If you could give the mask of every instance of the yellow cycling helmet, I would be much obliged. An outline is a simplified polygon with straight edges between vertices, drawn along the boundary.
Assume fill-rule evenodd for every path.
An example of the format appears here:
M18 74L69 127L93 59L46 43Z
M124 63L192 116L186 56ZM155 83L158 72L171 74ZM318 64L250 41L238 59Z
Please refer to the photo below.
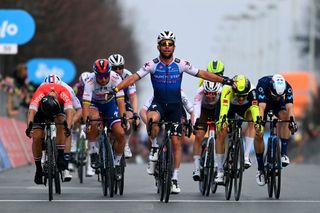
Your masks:
M218 61L212 60L214 61L210 61L207 66L207 71L210 72L214 73L218 75L223 75L224 71L224 65L222 61L220 60L216 60ZM203 85L203 79L200 79L199 83L199 87Z
M235 94L235 95L240 96L244 96L248 95L249 92L251 88L251 84L250 82L245 75L237 75L233 77L233 81L235 81L237 86L235 88L233 85L233 90Z

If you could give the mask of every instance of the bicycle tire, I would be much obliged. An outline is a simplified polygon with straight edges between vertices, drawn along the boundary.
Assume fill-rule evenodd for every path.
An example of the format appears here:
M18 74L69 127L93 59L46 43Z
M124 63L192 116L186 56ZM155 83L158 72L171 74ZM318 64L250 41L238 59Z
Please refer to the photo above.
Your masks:
M214 176L214 167L215 163L214 160L214 142L212 138L211 138L209 142L208 157L208 175L208 184L206 188L206 196L209 196L211 187L213 182Z
M278 137L276 137L274 143L275 141L275 152L274 173L273 172L274 178L274 195L276 199L279 199L281 190L281 171L282 167L281 162L281 156L280 145L280 141Z
M272 198L273 194L273 190L274 178L272 168L274 163L272 155L272 138L270 137L268 138L267 149L267 155L266 160L267 158L266 168L267 184L268 194L269 198Z
M124 176L126 163L124 154L122 157L122 159L120 164L121 168L121 173L122 177L120 181L119 182L119 195L123 195L124 189Z
M55 139L55 137L52 142L53 142L52 144L53 156L55 160L54 163L54 177L55 189L55 193L57 194L61 194L61 187L60 178L60 174L59 170L57 166L57 159L58 159L56 146Z
M224 172L225 174L225 196L226 200L230 200L232 189L233 184L232 169L232 161L233 163L232 155L233 149L231 145L228 150L227 158L225 162Z
M234 169L234 193L235 199L237 202L240 198L242 185L242 181L244 168L244 152L242 139L241 138L237 141L236 146L234 158L234 165L233 163Z
M105 163L106 163L106 172L107 182L107 186L109 190L109 196L112 197L114 196L114 187L115 177L114 166L114 162L113 153L111 145L108 140L108 139L105 140L106 150L106 154L107 159Z
M158 182L160 197L160 202L163 202L165 192L164 191L164 175L165 165L164 167L165 159L165 153L163 151L164 145L160 145L159 154L159 171Z
M165 166L166 169L164 179L165 183L164 187L165 193L165 202L168 203L170 196L171 192L171 188L172 170L172 145L170 139L167 139L165 145L166 143L166 147L165 158L166 159Z
M79 141L78 142L77 157L77 168L79 181L82 185L83 182L84 176L84 170L85 162L84 164L85 154L85 139L81 137Z
M205 156L208 151L205 150L206 146L202 147L200 159L201 159L200 161L201 167L200 172L199 189L200 193L204 196L206 194L206 190L208 183L208 173L209 173L207 165L204 165L205 162L207 162L205 158ZM207 144L207 142L208 138L207 138L203 140L202 144Z
M54 160L52 142L50 138L47 138L46 145L47 143L47 147L48 163L48 191L49 201L52 201L53 199L53 187L54 169Z

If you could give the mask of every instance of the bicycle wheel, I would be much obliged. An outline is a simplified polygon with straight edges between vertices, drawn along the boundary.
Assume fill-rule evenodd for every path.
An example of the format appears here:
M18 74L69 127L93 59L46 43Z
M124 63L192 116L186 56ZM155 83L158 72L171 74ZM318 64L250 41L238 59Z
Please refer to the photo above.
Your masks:
M225 176L225 196L226 200L230 200L232 188L233 182L232 165L233 161L232 156L233 148L230 146L228 150L227 158L225 162L224 170Z
M57 166L57 160L58 156L57 155L57 151L55 141L55 137L52 142L53 142L52 145L53 155L55 160L54 163L54 174L55 190L56 194L61 194L61 190L60 177L60 172Z
M122 177L120 181L119 182L119 194L122 195L123 195L124 187L124 175L126 163L125 161L125 157L123 154L122 158L120 166L121 164L121 173Z
M48 171L48 191L49 201L52 201L53 197L53 187L54 169L54 158L53 153L52 142L50 138L47 138L46 145L47 143L47 147L48 163L47 167Z
M213 139L210 139L209 143L208 156L207 162L208 172L208 183L206 189L206 196L209 196L212 183L213 183L214 175L214 144Z
M170 139L167 139L166 144L165 142L166 146L165 158L166 160L165 165L164 182L165 200L166 204L169 200L169 199L171 191L171 187L172 169L172 147Z
M100 158L100 163L101 179L101 183L104 197L105 196L107 196L109 191L109 196L113 198L114 192L114 172L113 157L112 150L111 146L105 136L105 139L102 141L99 154Z
M274 174L273 176L273 172L274 162L272 155L272 138L270 137L268 138L267 149L267 154L266 158L267 160L266 167L266 171L268 194L269 198L271 198L273 194Z
M206 149L206 146L208 138L207 138L201 143L206 145L204 146L202 146L200 162L200 172L199 189L200 193L204 196L206 194L206 190L208 183L209 171L208 171L209 169L207 165L208 165L208 158L206 158L206 156L209 150Z
M159 157L158 161L159 167L158 165L159 170L158 179L158 188L160 195L160 201L162 202L164 198L165 192L164 188L164 183L165 165L165 154L163 150L164 149L164 145L160 145L159 152Z
M244 166L244 156L243 143L241 139L239 139L236 144L236 149L235 147L233 170L234 168L234 192L235 200L238 201L240 197L241 193L242 183L243 174Z
M84 167L85 165L84 160L86 156L85 149L85 140L82 136L78 142L77 157L77 167L78 175L80 183L83 183L84 171Z
M281 163L281 159L280 142L278 137L276 137L274 143L275 150L274 167L275 165L273 174L274 176L274 185L273 183L274 189L274 195L276 199L279 199L280 195L281 187L281 171L282 167Z

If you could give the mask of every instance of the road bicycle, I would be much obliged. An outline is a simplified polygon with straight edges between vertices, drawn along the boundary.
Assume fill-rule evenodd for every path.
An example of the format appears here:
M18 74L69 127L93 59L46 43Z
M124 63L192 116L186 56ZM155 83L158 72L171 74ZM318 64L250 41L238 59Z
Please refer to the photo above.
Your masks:
M77 142L75 160L75 164L77 168L78 177L81 184L82 183L83 183L84 174L86 165L87 147L87 141L85 131L85 125L83 121L82 120L79 130L79 138Z

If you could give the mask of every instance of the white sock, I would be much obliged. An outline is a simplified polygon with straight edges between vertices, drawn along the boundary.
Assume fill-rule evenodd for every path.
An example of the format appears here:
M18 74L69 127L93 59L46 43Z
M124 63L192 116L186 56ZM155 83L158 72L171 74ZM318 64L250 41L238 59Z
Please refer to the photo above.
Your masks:
M217 168L219 172L223 171L223 164L224 158L224 154L216 154L216 156Z
M249 157L249 156L251 149L254 139L255 138L249 137L245 137L246 146L245 147L245 154L244 152L245 157Z
M151 144L152 142L152 147L159 147L158 143L157 142L157 138L151 139L150 137Z
M115 157L115 161L114 162L115 166L119 166L121 161L122 155L116 155Z
M178 180L179 169L174 169L172 179L174 180Z
M89 144L89 151L88 149L89 154L96 153L98 153L98 149L96 145L96 141L90 141Z
M194 162L195 170L199 170L200 168L200 155L195 155L193 156Z

